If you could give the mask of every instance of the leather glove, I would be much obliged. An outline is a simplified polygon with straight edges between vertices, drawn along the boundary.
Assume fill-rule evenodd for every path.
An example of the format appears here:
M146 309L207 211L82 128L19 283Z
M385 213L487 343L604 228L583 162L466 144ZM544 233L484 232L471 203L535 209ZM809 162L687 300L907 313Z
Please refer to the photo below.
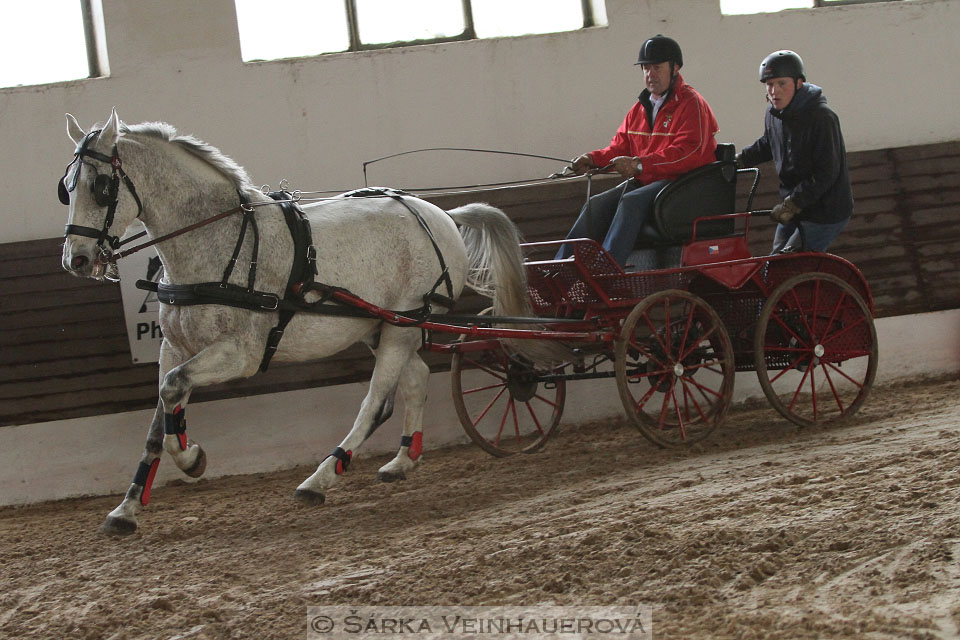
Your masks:
M788 224L802 209L793 201L791 197L787 197L782 203L773 207L770 214L771 220L781 224Z
M734 162L737 169L742 169L747 168L743 160L742 153L736 154Z
M596 166L589 154L583 154L575 158L571 163L571 167L576 175L582 175L591 169L596 168Z

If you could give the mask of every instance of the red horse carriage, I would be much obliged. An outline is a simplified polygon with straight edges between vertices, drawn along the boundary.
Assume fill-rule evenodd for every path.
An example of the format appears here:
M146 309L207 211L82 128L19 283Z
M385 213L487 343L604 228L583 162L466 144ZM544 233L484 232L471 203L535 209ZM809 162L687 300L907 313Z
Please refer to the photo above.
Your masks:
M541 328L510 331L512 338L560 340L570 348L571 359L550 370L538 368L515 353L491 325L532 320L493 318L456 344L425 343L427 349L453 352L452 373L453 398L464 429L479 446L497 456L534 451L543 445L562 418L567 381L615 377L627 417L651 441L662 446L684 445L703 439L721 423L733 397L735 372L755 371L764 395L779 413L799 426L832 423L852 416L863 403L874 380L878 356L872 297L866 280L855 265L837 256L812 252L751 256L747 245L751 218L770 212L749 210L760 177L757 169L735 169L732 145L719 145L717 162L693 171L665 187L656 200L651 222L645 226L631 259L643 269L626 272L594 240L573 241L573 256L565 260L529 259L526 264L529 293ZM735 212L736 183L745 173L754 175L745 212ZM523 245L530 255L553 255L564 240Z

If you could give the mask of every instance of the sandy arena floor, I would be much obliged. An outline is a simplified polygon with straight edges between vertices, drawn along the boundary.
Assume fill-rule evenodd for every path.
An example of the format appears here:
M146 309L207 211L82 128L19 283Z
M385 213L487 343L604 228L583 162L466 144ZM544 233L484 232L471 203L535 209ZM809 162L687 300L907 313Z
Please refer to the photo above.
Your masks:
M917 385L877 387L853 423L841 428L797 430L764 404L735 410L707 443L688 451L657 450L625 423L565 426L540 454L496 460L473 446L426 453L423 466L403 484L377 484L373 476L385 459L358 459L324 506L311 510L292 501L293 490L312 468L157 487L135 535L127 539L103 538L97 527L120 497L80 499L0 510L0 638L306 638L308 605L640 605L652 608L655 638L956 638L960 631L960 381L944 380Z

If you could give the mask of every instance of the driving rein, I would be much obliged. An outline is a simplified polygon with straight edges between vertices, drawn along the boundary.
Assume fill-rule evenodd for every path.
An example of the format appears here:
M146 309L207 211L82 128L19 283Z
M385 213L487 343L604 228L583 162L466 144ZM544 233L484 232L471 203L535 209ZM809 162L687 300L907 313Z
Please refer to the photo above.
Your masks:
M238 192L241 205L118 253L114 250L145 235L145 231L123 241L109 234L118 204L120 180L124 183L138 205L138 219L144 208L133 183L123 170L115 143L111 157L88 148L90 141L101 132L94 129L79 144L58 185L60 203L69 206L71 193L76 189L82 164L90 165L96 174L92 187L94 200L99 206L108 208L102 229L67 223L64 235L77 235L96 239L100 254L97 259L109 264L148 247L212 223L239 212L244 214L234 252L219 282L176 284L138 280L136 287L156 292L161 303L176 305L221 304L261 312L279 311L279 322L269 333L260 371L266 370L288 323L298 311L363 318L377 318L376 314L354 307L346 307L333 296L338 292L347 292L339 287L315 282L317 253L313 244L309 220L291 193L283 190L266 194L275 201L267 204L280 206L294 243L294 258L290 276L282 298L274 293L255 290L255 283L259 236L254 207L244 195ZM424 306L396 313L407 318L425 318L431 313L433 302L451 309L454 304L452 284L447 266L434 236L418 211L404 200L405 192L384 188L365 188L345 193L342 197L389 197L404 205L414 216L432 242L442 273L430 291L423 296ZM253 229L252 257L246 286L228 283L249 227ZM87 157L109 164L113 170L110 176L98 173ZM306 302L305 297L308 292L320 293L318 302ZM436 293L441 283L445 285L446 295ZM74 166L75 172L68 185L68 175Z

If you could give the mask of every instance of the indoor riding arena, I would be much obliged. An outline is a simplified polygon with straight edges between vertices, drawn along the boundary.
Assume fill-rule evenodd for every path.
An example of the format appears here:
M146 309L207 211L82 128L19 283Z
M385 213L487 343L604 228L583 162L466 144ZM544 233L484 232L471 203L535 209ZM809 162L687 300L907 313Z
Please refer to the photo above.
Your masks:
M10 5L0 95L5 200L0 212L0 638L181 639L550 637L960 639L960 128L950 62L959 58L960 3L950 0L494 0L190 1L62 0ZM567 258L554 256L588 198L622 182L607 170L572 177L573 158L606 146L645 85L644 41L661 33L682 46L682 78L708 101L719 125L717 153L657 193L649 224L659 241L638 240L624 268L596 242L578 239ZM767 55L786 48L802 55L805 82L822 88L841 124L854 213L828 250L770 254L782 197L775 162L747 168L733 158L764 134L765 90L756 70Z

